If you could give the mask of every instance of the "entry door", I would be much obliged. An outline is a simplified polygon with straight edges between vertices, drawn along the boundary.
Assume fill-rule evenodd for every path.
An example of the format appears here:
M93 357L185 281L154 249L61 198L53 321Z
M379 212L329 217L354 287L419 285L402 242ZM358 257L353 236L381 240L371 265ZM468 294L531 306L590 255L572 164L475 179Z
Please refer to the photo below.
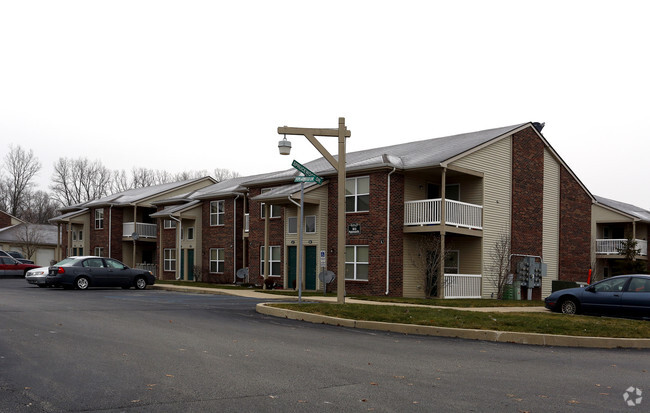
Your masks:
M194 272L193 274L194 266L194 251L193 249L189 249L188 251L187 249L188 263L188 280L193 282L194 278Z
M297 288L296 282L297 264L297 247L293 246L287 247L288 263L288 287L293 289Z
M317 261L316 246L305 246L305 290L316 290L316 271Z

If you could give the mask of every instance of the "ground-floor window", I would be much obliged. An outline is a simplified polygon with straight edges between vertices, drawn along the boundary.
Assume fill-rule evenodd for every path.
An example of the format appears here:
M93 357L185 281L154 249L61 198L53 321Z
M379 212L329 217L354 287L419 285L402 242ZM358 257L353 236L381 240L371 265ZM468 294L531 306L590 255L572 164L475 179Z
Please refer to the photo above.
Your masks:
M270 272L269 276L281 276L281 263L280 259L281 255L280 250L280 246L270 246L270 251L271 249L269 262ZM263 276L264 274L265 249L263 245L260 250L260 272Z
M368 281L369 256L369 250L368 246L355 245L353 246L346 246L346 263L345 280L359 280Z
M164 271L175 271L176 269L176 249L164 249Z
M210 273L223 273L225 266L224 260L225 262L225 250L222 248L214 248L210 250Z
M94 251L94 255L97 256L102 257L105 255L103 254L104 248L102 247L95 247Z
M445 274L459 274L459 251L455 250L450 250L445 258L444 271Z

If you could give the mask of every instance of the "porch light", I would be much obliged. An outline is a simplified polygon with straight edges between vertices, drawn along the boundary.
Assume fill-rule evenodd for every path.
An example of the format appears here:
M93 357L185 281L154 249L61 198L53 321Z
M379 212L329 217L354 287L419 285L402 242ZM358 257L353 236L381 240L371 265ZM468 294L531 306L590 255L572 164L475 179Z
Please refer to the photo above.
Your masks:
M283 140L279 141L278 146L279 151L281 155L289 155L291 150L291 142L287 140L286 135L285 135Z

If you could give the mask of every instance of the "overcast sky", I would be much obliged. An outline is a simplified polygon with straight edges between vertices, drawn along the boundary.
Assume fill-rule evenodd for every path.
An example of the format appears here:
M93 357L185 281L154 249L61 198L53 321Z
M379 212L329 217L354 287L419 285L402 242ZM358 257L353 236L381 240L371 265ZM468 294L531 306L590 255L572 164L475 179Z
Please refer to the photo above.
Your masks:
M544 136L592 193L650 209L649 173L650 131L647 125L650 115L650 2L644 1L347 1L24 1L0 1L0 155L5 156L9 143L33 150L43 165L39 178L41 189L48 188L53 163L60 157L99 159L110 169L130 169L135 166L176 171L225 168L247 175L290 168L291 161L307 162L320 156L303 137L290 137L294 148L290 158L277 155L278 125L335 128L341 115L353 133L347 144L350 151L505 126L531 121L545 122ZM322 138L332 153L336 154L336 138Z

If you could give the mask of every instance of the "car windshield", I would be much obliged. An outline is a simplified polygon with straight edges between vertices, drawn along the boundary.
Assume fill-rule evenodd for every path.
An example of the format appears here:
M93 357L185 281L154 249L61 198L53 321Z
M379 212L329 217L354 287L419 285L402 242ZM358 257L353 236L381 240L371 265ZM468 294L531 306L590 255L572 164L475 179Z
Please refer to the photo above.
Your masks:
M77 258L72 257L68 257L57 263L53 266L69 266L73 264L73 263L77 261Z

